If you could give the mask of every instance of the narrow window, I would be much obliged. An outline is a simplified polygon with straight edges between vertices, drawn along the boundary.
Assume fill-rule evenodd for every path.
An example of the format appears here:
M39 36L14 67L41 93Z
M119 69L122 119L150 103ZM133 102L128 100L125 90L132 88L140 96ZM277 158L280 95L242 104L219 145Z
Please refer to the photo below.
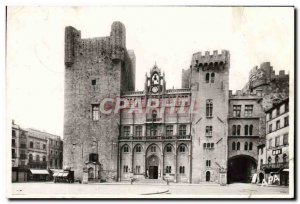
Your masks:
M169 144L166 148L166 152L172 152L172 148Z
M252 150L253 148L253 143L251 141L249 144L249 150Z
M180 166L180 172L178 173L184 174L185 172L185 167L184 166Z
M268 159L268 164L271 164L272 160L271 156L269 156Z
M211 99L208 99L206 102L206 117L212 117L213 109L213 104Z
M173 134L173 125L167 125L166 128L166 135L168 136L172 136Z
M246 125L245 126L244 130L246 137L248 134L248 127L250 126Z
M275 163L278 163L279 159L279 156L277 154L275 157Z
M273 132L272 131L272 124L269 124L269 133Z
M130 133L130 126L123 126L123 136L125 137L129 137Z
M232 144L232 150L235 150L236 148L236 143L234 141Z
M206 78L205 76L206 83L209 83L209 76L210 78L209 73L206 73Z
M253 125L250 125L249 128L249 135L253 135Z
M239 130L241 130L241 126L239 125L237 125L237 135L239 136L241 131Z
M212 136L212 126L206 126L206 130L205 135L208 136Z
M95 121L99 120L99 104L94 104L96 105L92 105L92 117L93 121Z
M248 150L248 142L245 142L244 149L244 150Z
M283 139L283 145L288 145L289 144L288 141L288 134L284 134Z
M280 129L280 120L276 121L276 128L277 130Z
M240 142L237 142L237 150L240 150Z
M180 125L179 128L179 135L181 136L185 136L186 134L186 125Z
M180 145L179 150L179 152L185 152L185 146L184 145Z
M287 127L289 124L289 117L288 116L284 118L284 127Z
M136 131L136 136L138 137L142 136L142 126L137 126L135 127Z
M123 152L129 152L129 149L128 145L125 145L123 148Z
M233 125L232 128L232 135L234 135L235 137L236 133L236 125Z
M209 167L211 166L211 160L206 160L206 166Z
M285 112L288 112L289 110L289 104L287 102L285 105Z
M211 83L214 83L215 79L215 73L211 73Z

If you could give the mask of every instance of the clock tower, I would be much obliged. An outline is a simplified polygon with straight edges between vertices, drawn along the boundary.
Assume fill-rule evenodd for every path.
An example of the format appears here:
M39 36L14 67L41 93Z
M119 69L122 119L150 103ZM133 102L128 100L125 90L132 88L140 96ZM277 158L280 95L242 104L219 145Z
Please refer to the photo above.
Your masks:
M157 66L155 62L155 64L151 70L150 71L150 76L148 77L146 73L146 76L145 89L148 95L149 94L154 95L158 95L165 92L166 83L164 77L164 73L162 74L160 69Z

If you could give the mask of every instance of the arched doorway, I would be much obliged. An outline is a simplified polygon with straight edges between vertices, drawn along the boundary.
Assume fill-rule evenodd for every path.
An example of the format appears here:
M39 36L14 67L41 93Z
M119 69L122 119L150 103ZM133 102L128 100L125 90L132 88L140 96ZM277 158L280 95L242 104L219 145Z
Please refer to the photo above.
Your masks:
M257 168L256 160L253 158L247 155L239 155L228 159L228 182L231 183L237 182L246 183L250 183L252 175L256 172L256 166Z
M91 166L88 170L88 179L90 180L94 179L94 170Z
M159 159L156 155L152 155L148 157L147 161L147 165L148 175L149 179L158 179L158 175L159 165L160 161L159 163Z
M206 174L206 181L209 182L210 180L210 171L207 171Z

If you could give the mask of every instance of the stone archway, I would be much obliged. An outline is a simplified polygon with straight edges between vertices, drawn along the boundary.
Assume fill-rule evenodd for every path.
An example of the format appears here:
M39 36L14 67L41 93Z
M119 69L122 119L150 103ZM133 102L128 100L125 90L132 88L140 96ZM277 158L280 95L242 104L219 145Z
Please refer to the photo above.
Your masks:
M228 183L233 183L237 182L244 183L250 183L252 175L256 172L257 164L256 160L254 158L247 155L239 155L228 159Z
M154 155L150 155L147 159L147 169L148 173L147 171L148 177L150 179L158 179L160 166L160 161L158 157L159 156Z

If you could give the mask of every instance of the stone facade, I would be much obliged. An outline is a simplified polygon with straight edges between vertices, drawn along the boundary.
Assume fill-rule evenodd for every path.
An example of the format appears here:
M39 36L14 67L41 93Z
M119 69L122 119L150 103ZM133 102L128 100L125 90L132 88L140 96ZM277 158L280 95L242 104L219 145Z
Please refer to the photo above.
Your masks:
M106 37L82 39L79 31L72 27L66 27L65 38L65 104L64 127L64 165L75 171L75 177L82 178L84 172L88 172L89 180L118 181L128 180L132 178L143 179L167 179L174 182L199 183L204 182L227 183L232 177L240 164L247 166L242 170L249 173L238 176L236 180L247 182L256 170L258 156L257 151L258 146L265 143L265 110L273 100L288 93L288 76L281 71L277 76L269 63L263 63L260 68L254 68L250 73L249 81L242 90L233 95L229 88L230 52L223 49L221 53L217 51L193 54L190 68L182 71L182 89L166 89L166 83L164 74L156 64L145 77L144 91L135 91L135 53L126 49L126 36L124 24L115 21L111 28L111 34Z
M125 91L133 91L135 88L134 76L135 72L135 58L133 52L128 53L126 46L126 33L124 25L120 22L115 22L112 24L110 36L98 38L86 39L82 39L79 31L72 27L66 27L65 32L65 103L64 126L64 166L68 166L75 170L75 177L82 177L83 170L88 162L91 154L95 154L99 156L99 163L95 164L94 169L102 165L101 168L102 177L109 179L117 179L118 142L120 119L120 113L111 114L111 115L102 114L95 118L91 118L93 110L99 108L99 103L105 98L115 98L120 97L121 93Z

